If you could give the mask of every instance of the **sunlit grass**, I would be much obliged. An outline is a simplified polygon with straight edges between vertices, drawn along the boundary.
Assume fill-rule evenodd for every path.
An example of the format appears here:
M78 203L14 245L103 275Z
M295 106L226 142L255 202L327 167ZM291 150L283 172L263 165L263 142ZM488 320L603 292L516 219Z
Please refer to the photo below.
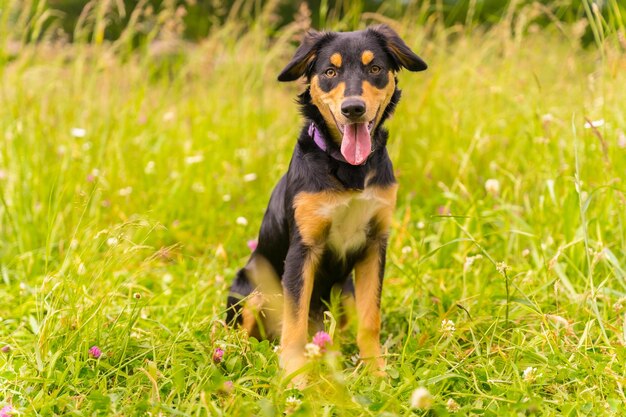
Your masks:
M403 98L390 124L390 148L400 185L383 294L383 342L387 353L388 377L375 378L354 362L354 332L332 331L340 355L312 366L312 383L303 393L288 389L280 374L273 343L252 341L221 325L228 283L249 254L247 241L255 238L272 187L287 167L301 122L294 100L303 84L281 85L274 79L293 51L292 35L303 27L294 24L268 38L269 20L262 16L248 32L234 19L197 46L175 43L175 54L142 47L132 54L124 43L110 44L96 39L70 46L25 42L0 65L0 348L0 409L8 403L23 415L279 415L288 410L305 415L402 415L410 412L412 391L421 386L429 390L435 415L444 415L459 405L458 415L610 415L624 412L626 277L626 200L624 182L626 156L626 61L616 33L597 25L599 46L581 47L578 25L550 25L542 30L532 26L533 9L523 8L490 29L443 28L434 20L418 26L407 16L396 27L431 67L424 74L400 73ZM98 360L89 351L93 345L103 350ZM222 361L213 360L217 347L225 352ZM336 24L349 29L353 16Z

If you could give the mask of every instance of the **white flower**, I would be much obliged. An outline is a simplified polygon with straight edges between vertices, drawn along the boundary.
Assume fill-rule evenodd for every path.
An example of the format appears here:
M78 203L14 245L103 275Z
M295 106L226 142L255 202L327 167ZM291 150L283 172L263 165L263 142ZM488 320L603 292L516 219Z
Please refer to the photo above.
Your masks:
M626 148L626 135L625 133L620 131L618 137L618 141L617 143L618 147L623 148L621 149Z
M205 188L203 184L201 182L197 181L193 183L191 188L194 192L199 193L203 193L205 192Z
M191 165L199 163L203 161L204 160L204 156L201 154L196 154L198 155L194 155L185 157L185 162L187 165Z
M476 260L478 260L482 258L483 256L480 254L476 254L478 255L471 256L467 256L464 265L464 272L467 272Z
M144 169L145 174L147 174L149 175L154 173L155 171L155 162L151 160L150 162L149 160Z
M118 193L121 196L128 196L132 193L133 189L131 186L129 186L119 190Z
M451 337L454 332L455 332L456 328L455 329L455 324L452 320L444 319L441 323L441 330L442 334L446 337Z
M302 401L294 396L290 396L286 398L285 403L285 413L289 415L296 411L300 406L302 402Z
M163 114L163 121L170 121L174 119L175 117L175 112L173 111L169 111Z
M537 375L537 368L531 367L527 367L523 372L523 380L526 382L532 382L536 379Z
M485 189L487 193L493 196L497 196L499 194L500 190L500 184L499 180L495 179L488 179L485 183Z
M71 134L72 136L77 138L81 138L85 137L86 133L86 129L82 128L75 127L71 129Z
M417 228L420 230L424 229L425 225L426 224L422 221L419 221L417 224Z
M84 275L86 271L86 267L85 267L84 263L81 262L78 266L77 270L77 274L80 275Z
M247 219L244 217L240 216L236 218L236 224L243 226L246 226L248 223Z
M459 405L454 399L450 398L446 403L446 407L448 411L448 412L453 413L459 411L460 407Z
M243 178L245 182L251 182L256 180L257 178L257 174L255 173L248 173L250 174L245 174Z
M427 389L423 387L419 387L413 391L411 398L411 408L418 409L430 409L433 404L433 397Z
M598 119L600 120L589 121L585 122L584 127L587 129L600 127L604 125L605 123L604 119Z
M498 262L496 265L496 269L501 275L505 275L507 270L510 268L505 262Z
M530 249L526 248L522 251L522 254L521 252L522 257L528 257L530 254Z
M409 246L404 246L401 250L402 254L408 254L412 252L412 248Z
M107 245L110 246L114 246L118 244L119 243L118 239L114 237L111 237L107 239Z
M232 198L230 194L225 194L222 196L222 200L225 202L227 202L231 201Z
M304 356L308 358L316 358L321 356L321 350L319 345L312 343L307 343L305 346L305 351Z

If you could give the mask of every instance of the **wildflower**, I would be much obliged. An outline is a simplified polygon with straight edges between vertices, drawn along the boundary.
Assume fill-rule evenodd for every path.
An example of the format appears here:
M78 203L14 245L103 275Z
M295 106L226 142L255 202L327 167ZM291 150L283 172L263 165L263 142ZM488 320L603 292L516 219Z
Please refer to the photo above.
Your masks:
M247 219L244 217L240 216L236 218L236 224L243 226L246 226L248 223Z
M451 337L455 331L455 329L456 331L455 324L452 320L444 319L441 323L441 331L444 337Z
M404 246L401 250L402 254L410 254L412 252L412 248L409 246Z
M454 399L450 398L446 403L446 407L448 412L453 413L459 411L460 407L459 405Z
M312 343L316 345L320 348L321 352L325 352L326 350L326 345L328 345L332 344L332 340L329 334L324 331L319 331L313 336Z
M536 380L537 374L537 368L533 367L527 367L523 372L523 380L526 382L531 383Z
M175 112L173 111L169 111L163 114L163 121L170 121L174 119L175 117Z
M86 130L83 128L81 128L73 127L70 132L73 137L77 138L81 138L85 137L86 133Z
M467 272L470 268L473 263L477 260L481 259L482 257L481 253L476 255L472 256L467 256L464 265L464 272Z
M214 350L212 360L216 363L220 363L223 359L224 351L223 349L218 347Z
M7 353L11 351L11 349L10 345L4 345L0 350L3 353Z
M138 293L134 293L133 296L134 299L141 299L141 297L142 297L140 293L136 292Z
M100 358L102 354L102 352L100 348L97 346L95 345L91 347L88 352L90 356L96 359Z
M450 209L448 207L444 206L439 206L437 209L437 211L438 215L443 216L449 216L451 213Z
M493 196L495 196L499 195L500 189L500 184L499 180L495 179L487 179L484 186L487 193Z
M196 164L201 162L204 160L204 156L202 154L198 154L198 155L189 156L185 157L185 164L190 165Z
M526 248L522 251L522 254L521 252L522 257L528 257L530 254L530 249Z
M5 180L8 176L6 171L2 169L0 169L0 180Z
M133 189L131 186L129 186L119 190L118 193L121 196L128 196L132 193Z
M307 343L305 346L305 351L304 356L308 358L316 358L321 356L321 348L317 344L311 343Z
M232 198L230 194L225 194L222 196L222 200L225 202L227 202L231 201Z
M302 401L294 396L290 396L286 398L285 403L285 414L291 414L297 410L300 406L302 402Z
M9 417L13 415L14 411L13 407L11 405L7 405L0 409L0 417Z
M256 180L257 178L257 174L255 173L244 174L243 180L246 182L251 182Z
M425 223L423 221L419 221L416 226L417 226L418 229L421 230L425 228Z
M617 143L618 147L623 148L621 149L626 148L626 135L625 133L620 131L618 137L618 141Z
M86 273L86 269L85 264L81 262L78 266L77 269L77 274L80 275L84 275Z
M153 174L155 171L155 162L151 160L152 161L148 161L144 169L144 173L148 175Z
M258 241L255 239L251 239L253 240L248 240L247 243L248 248L252 251L256 250L256 249L258 245Z
M510 268L505 262L498 262L496 265L496 270L502 275L506 275L506 271Z
M603 126L605 123L604 119L598 119L600 120L589 121L585 122L584 127L584 128L588 129L593 128L597 128Z
M230 381L225 381L222 386L222 391L226 393L229 393L233 391L234 386L233 382L229 380Z
M205 187L202 183L202 182L197 181L193 183L191 188L192 190L193 191L200 194L205 192Z
M433 404L433 397L427 389L423 387L419 387L413 391L411 398L411 408L418 409L430 409Z
M107 239L107 245L113 247L111 246L116 246L119 242L117 238L115 237L111 237Z

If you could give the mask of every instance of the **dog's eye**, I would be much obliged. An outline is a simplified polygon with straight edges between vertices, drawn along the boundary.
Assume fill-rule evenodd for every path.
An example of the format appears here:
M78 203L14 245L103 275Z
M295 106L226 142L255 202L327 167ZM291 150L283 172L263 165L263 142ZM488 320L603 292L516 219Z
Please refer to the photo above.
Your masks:
M332 68L330 68L325 71L325 73L326 77L331 78L335 77L337 74L336 70Z
M369 72L372 74L379 74L381 71L382 70L381 67L375 65L371 67L370 68Z

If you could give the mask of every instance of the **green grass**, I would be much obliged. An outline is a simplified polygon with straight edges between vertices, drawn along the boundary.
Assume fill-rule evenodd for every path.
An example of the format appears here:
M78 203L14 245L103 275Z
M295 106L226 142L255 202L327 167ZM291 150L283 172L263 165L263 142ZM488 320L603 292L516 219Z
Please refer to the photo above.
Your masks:
M273 343L252 340L222 324L228 282L250 253L245 242L255 238L271 189L287 166L301 122L294 99L303 84L280 85L274 78L293 53L291 25L269 39L266 15L247 31L233 19L200 44L178 46L176 55L129 52L124 43L80 42L71 46L26 42L14 56L1 44L0 87L0 345L11 349L0 354L0 408L9 403L22 415L282 416L289 396L302 400L293 415L447 415L446 402L452 398L461 406L457 415L623 415L625 411L626 265L626 59L615 32L594 24L599 44L581 48L575 25L550 25L538 31L532 25L535 9L522 7L490 29L444 28L434 19L417 28L409 15L396 26L411 46L431 65L427 73L400 73L403 99L389 125L391 154L400 184L382 301L384 349L387 353L388 377L374 377L351 359L357 353L354 331L333 333L339 355L312 365L310 386L301 391L290 390L281 376ZM410 395L418 387L426 387L435 399L432 410L411 410ZM441 332L442 319L453 320L456 328L450 336ZM90 357L87 350L95 344L105 352L99 360ZM486 191L487 179L499 180L498 193ZM223 363L212 362L216 347L225 349ZM586 121L605 121L599 128L585 128ZM470 266L465 260L480 254ZM537 370L523 378L529 366Z

